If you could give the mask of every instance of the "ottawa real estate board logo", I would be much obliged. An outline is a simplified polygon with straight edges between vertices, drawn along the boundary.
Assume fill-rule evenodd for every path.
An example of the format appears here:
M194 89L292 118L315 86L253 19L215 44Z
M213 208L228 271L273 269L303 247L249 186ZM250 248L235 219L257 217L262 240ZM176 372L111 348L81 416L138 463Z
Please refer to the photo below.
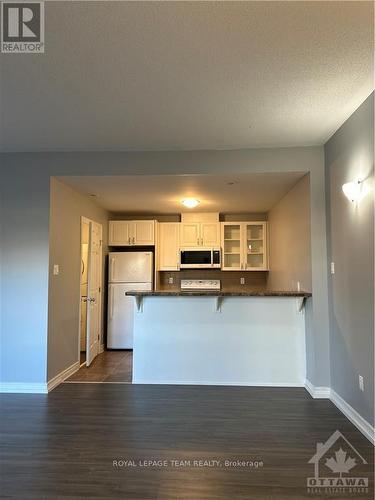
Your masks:
M364 473L368 472L368 463L365 459L347 439L342 433L336 430L328 439L325 443L317 443L316 452L308 462L314 465L314 476L307 478L307 490L309 494L316 495L320 495L339 496L344 494L355 495L362 495L368 493L368 479Z
M28 53L44 53L44 2L1 2L1 52L15 54L19 53L23 54Z

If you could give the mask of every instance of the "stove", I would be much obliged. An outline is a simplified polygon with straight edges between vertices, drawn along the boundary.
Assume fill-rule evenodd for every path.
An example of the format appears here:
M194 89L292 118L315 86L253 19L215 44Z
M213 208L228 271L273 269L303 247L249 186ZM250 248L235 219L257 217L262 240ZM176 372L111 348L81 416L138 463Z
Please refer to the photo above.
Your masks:
M183 279L185 280L181 280L181 290L220 290L221 288L221 284L220 280L196 280L198 279L187 280Z

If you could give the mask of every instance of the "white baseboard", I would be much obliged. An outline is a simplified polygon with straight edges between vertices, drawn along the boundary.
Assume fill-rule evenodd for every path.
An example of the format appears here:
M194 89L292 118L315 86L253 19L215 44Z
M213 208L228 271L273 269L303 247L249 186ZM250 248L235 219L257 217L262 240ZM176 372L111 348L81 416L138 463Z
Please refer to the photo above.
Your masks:
M61 372L50 380L49 380L47 384L47 389L49 393L51 391L66 379L68 378L80 368L80 364L79 361L77 361L69 367Z
M314 386L310 381L306 379L304 385L306 389L310 394L313 398L326 399L330 399L330 396L331 390L329 387L321 386Z
M375 444L375 428L368 422L352 407L340 396L331 388L331 400L335 405L362 433L373 444Z
M168 380L150 380L142 379L138 380L134 377L132 384L164 385L189 385L196 386L205 385L214 386L223 386L262 387L286 388L291 387L304 387L304 383L292 382L264 382L254 383L238 382L234 381L230 382L206 381L190 381Z
M331 401L357 428L372 444L375 444L375 428L368 422L352 407L340 396L332 389L328 387L315 387L310 381L306 380L305 383L305 387L312 397L318 399L330 399Z
M24 393L45 394L48 392L46 383L37 383L17 382L13 383L13 382L8 383L4 382L0 384L0 393Z

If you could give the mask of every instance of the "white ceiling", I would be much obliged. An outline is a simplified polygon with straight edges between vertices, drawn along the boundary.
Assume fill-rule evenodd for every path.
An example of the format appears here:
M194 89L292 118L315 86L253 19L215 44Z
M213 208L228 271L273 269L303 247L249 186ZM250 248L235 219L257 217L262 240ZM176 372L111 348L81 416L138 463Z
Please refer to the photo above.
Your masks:
M175 214L190 210L182 206L181 200L187 197L195 197L202 203L193 211L200 212L218 212L230 214L239 213L264 213L269 211L298 181L305 173L292 172L294 173L279 173L227 175L162 175L146 176L140 175L130 176L60 177L59 179L81 193L88 195L95 195L95 201L101 206L111 212L161 214Z
M6 151L28 151L216 149L323 144L373 90L373 1L282 2L263 1L233 2L115 2L92 2L46 2L46 53L38 55L1 54L1 150Z

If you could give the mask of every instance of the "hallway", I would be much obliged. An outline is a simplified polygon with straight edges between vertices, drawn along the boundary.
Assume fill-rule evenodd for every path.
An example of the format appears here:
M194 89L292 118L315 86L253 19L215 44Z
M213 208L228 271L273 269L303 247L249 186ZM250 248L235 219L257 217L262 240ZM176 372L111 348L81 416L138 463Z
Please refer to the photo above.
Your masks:
M64 382L66 383L86 382L127 383L132 383L132 361L133 353L129 350L117 350L115 351L105 351L97 356L89 367L83 366L75 373Z

